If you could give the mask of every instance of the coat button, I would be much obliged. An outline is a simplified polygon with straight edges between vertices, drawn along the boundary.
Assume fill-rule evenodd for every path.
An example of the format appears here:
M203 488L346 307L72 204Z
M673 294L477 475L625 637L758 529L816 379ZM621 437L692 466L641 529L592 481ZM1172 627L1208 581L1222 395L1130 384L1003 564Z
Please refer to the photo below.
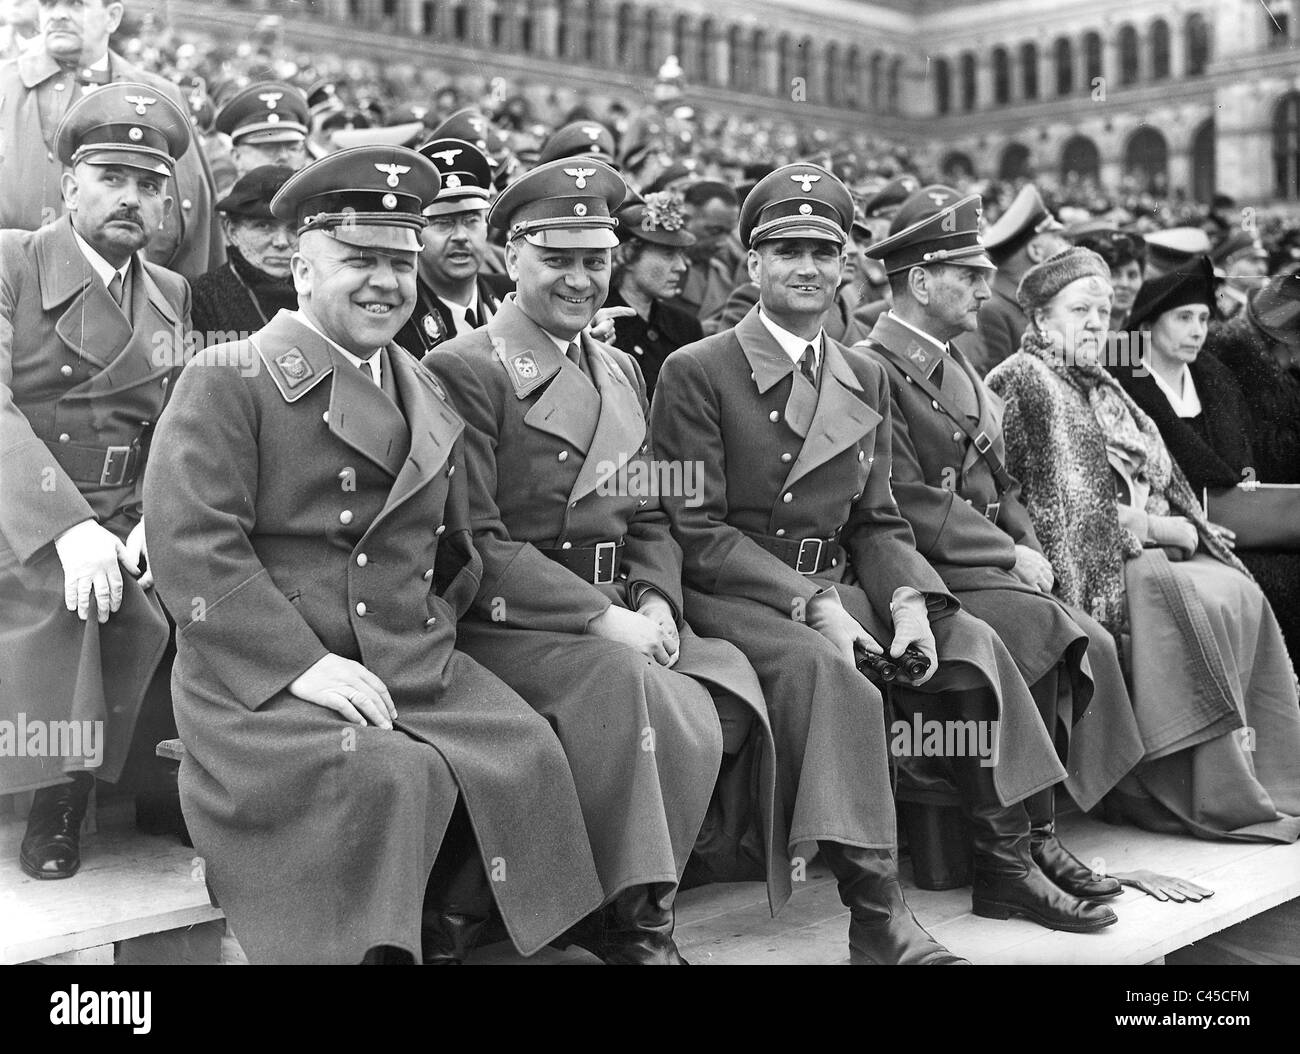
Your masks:
M349 510L343 510L339 515L339 519L340 523L347 525L351 523L353 519L353 513Z
M368 556L364 553L359 553L356 558L356 562L359 567L365 567L368 563Z
M424 572L423 577L423 581L431 581L433 577L434 573L434 568L429 568Z
M779 529L775 532L777 537L784 537L786 533L785 529Z
M163 377L160 382L160 386L163 388L167 388L169 384L169 377Z
M860 450L859 449L857 456L858 462L863 462L865 459L865 452Z
M187 198L182 200L181 205L182 209L187 210L191 210L193 206L190 199Z
M367 605L363 602L357 602L355 609L357 615L363 617L367 614Z
M852 501L857 502L861 497L861 493L855 493L852 497Z
M69 443L71 438L69 434L65 432L59 435L58 440L61 443Z
M561 544L561 548L566 550L572 548L572 542L567 541Z
M952 437L954 442L959 442L962 437L962 433L959 431L955 431Z
M578 503L579 502L575 501L570 503L570 508L576 508L576 507Z
M784 463L788 463L792 461L792 453L786 452L781 455L781 461Z
M908 384L914 384L912 377L909 375L905 375L905 379Z
M329 415L328 411L322 413L322 421L328 424L329 420Z
M968 506L973 506L973 499L968 498L966 499L965 499Z
M774 423L780 421L780 413L774 410L770 412L769 416L769 420Z
M445 525L439 525L435 530L435 536L438 537L444 534L446 527L445 529Z
M60 368L60 372L63 377L71 377L73 373L73 366L66 364Z
M447 477L449 478L453 476L456 470L454 465L449 467L447 473Z
M61 80L52 85L55 91L62 91L66 90L66 84Z
M931 400L931 405L933 410L939 410L939 405L937 400Z
M566 462L569 456L567 451L561 451L557 456L557 460L560 462Z
M437 624L437 617L431 617L426 620L424 625L426 630L431 629Z
M785 503L789 503L793 501L793 497L792 493L788 492L783 495L782 501Z

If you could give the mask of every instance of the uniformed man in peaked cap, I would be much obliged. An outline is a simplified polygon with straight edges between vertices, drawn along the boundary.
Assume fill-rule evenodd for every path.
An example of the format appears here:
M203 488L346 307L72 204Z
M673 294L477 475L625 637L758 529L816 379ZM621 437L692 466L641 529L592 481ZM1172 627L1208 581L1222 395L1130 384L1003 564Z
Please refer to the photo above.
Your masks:
M726 479L706 481L705 500L695 508L673 498L667 504L684 558L687 613L699 629L734 641L755 666L771 711L790 849L816 841L851 912L849 943L853 962L943 964L958 961L916 922L903 898L893 853L896 838L882 695L855 667L862 654L918 648L930 662L910 691L894 690L901 707L985 724L996 732L998 753L952 760L983 772L995 809L1052 783L1064 775L1022 682L1000 687L997 676L1015 666L987 626L963 612L947 587L919 553L889 487L892 436L886 373L862 352L829 340L821 325L838 283L854 202L833 173L807 162L777 168L747 196L740 224L760 302L735 328L679 350L662 367L652 417L657 455L668 460L692 451L710 466L725 466ZM982 799L968 810L978 824L990 803Z
M1018 349L1020 340L1028 322L1014 295L1020 279L1029 268L1068 247L1070 243L1063 233L1063 227L1050 212L1034 184L1026 184L1003 214L989 226L983 237L985 248L997 271L991 282L991 297L980 312L978 330L968 341L970 359L981 376Z
M605 126L595 121L585 120L573 122L558 129L547 139L538 156L537 164L544 164L561 158L574 157L595 158L617 169L613 159L615 148L613 135Z
M297 169L304 167L308 159L306 143L311 118L306 98L296 86L279 82L258 82L248 86L226 101L214 118L217 130L230 137L237 176L241 177L256 168L268 165L279 165Z
M141 563L145 551L140 484L153 430L183 360L191 297L184 278L148 262L141 252L168 212L175 162L192 147L188 114L143 83L109 84L75 103L59 125L53 144L61 165L65 215L33 232L0 231L0 554L0 716L6 725L16 720L72 722L102 729L104 739L80 745L76 758L50 750L5 758L0 766L0 793L37 789L20 855L24 871L40 880L70 877L80 867L79 831L95 776L116 782L121 774L144 695L167 644L168 625Z
M299 310L281 312L248 340L208 348L188 364L158 440L167 452L149 472L145 497L161 510L151 550L161 592L180 621L174 708L187 752L180 774L182 803L212 889L251 960L281 962L461 962L496 904L517 949L530 954L594 908L602 899L571 775L559 744L543 718L456 646L458 621L477 591L483 566L473 548L460 419L438 379L390 341L411 310L424 209L437 195L441 179L431 161L403 147L341 150L296 173L271 200L273 215L293 221L300 239L293 263Z
M1067 607L1051 596L1054 577L1019 497L1019 483L1007 472L1001 427L1002 405L951 340L974 327L993 267L979 234L980 197L937 185L920 189L899 209L891 237L866 248L889 272L894 304L861 347L888 377L893 438L893 492L922 552L966 610L995 630L997 647L977 659L977 669L1002 700L1031 698L1066 770L1065 788L1088 811L1141 758L1142 746L1111 638L1088 614ZM1045 783L1029 795L1006 796L988 780L989 770L954 764L951 771L966 810L976 809L974 906L977 914L1022 914L1050 928L1087 931L1116 921L1108 907L1090 903L1120 894L1116 879L1094 875L1062 846L1054 830L1054 787ZM1024 746L1009 745L1002 754L1005 764Z
M763 702L753 671L734 647L694 636L681 620L680 556L659 503L664 489L694 490L700 469L693 454L676 467L651 461L644 379L630 356L592 339L584 329L607 296L617 210L628 190L617 172L595 159L566 158L535 168L504 191L490 210L489 222L507 232L507 261L518 290L483 328L440 345L424 360L441 374L466 421L474 542L485 564L473 617L461 625L461 646L513 687L553 723L573 768L608 906L567 937L609 963L678 964L681 960L673 939L674 893L708 809L725 748L742 764L759 736L757 787L760 843L771 846L772 758ZM755 860L749 878L767 877L774 902L788 896L789 876L768 858Z
M484 325L498 310L501 296L510 289L508 278L481 273L488 249L486 216L492 193L492 163L482 151L461 139L435 139L421 147L419 152L433 162L441 174L442 187L436 199L425 208L427 223L422 233L423 246L419 260L415 309L395 339L402 346L419 358L441 342Z

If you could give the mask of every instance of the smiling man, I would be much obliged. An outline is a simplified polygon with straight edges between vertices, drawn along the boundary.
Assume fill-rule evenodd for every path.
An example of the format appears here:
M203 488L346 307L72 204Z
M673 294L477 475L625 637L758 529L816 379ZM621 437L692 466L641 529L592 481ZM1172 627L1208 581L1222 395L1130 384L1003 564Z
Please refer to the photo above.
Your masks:
M80 826L95 777L118 780L147 687L163 655L169 627L140 562L145 553L141 482L152 433L182 361L190 299L184 279L143 259L145 243L167 214L173 167L191 145L188 116L145 84L111 85L77 103L60 125L53 145L65 170L61 185L67 213L34 233L10 230L0 233L0 478L5 489L0 514L0 718L103 721L108 741L101 766L87 758L6 758L0 768L0 793L38 789L20 854L24 871L41 880L70 877L80 867Z
M482 564L472 548L461 437L464 426L437 379L391 342L413 304L421 211L437 192L440 177L429 161L402 147L365 147L336 152L295 175L271 202L273 216L293 223L300 242L292 263L300 308L282 312L245 342L205 349L185 369L159 437L166 451L146 483L160 518L151 539L160 590L179 620L174 694L177 723L188 752L179 771L183 806L209 882L251 960L272 962L461 962L496 904L516 947L529 954L596 906L601 897L568 766L550 727L507 687L457 648L457 622L477 590Z
M507 264L518 289L484 328L442 344L424 360L442 375L466 420L474 543L485 565L473 615L462 623L462 648L506 681L552 722L570 760L604 889L607 907L567 937L608 963L677 964L682 962L673 938L675 892L712 797L724 750L739 758L748 738L761 736L770 763L763 702L752 670L734 647L694 636L681 620L680 557L661 509L658 490L620 484L652 473L644 384L634 359L583 332L608 294L616 210L628 191L621 177L598 159L568 158L540 166L509 187L495 202L488 221L507 232ZM756 777L763 803L772 801L771 764ZM766 818L759 837L769 846L773 839Z

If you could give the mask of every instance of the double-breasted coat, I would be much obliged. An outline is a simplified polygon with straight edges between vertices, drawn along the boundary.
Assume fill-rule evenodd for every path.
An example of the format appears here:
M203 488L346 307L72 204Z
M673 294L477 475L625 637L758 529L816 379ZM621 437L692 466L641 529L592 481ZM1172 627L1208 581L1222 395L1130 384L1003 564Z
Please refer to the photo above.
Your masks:
M1065 785L1082 809L1090 809L1142 756L1141 740L1112 637L1091 616L1027 585L1013 574L1017 543L1042 552L1016 482L1008 475L1000 488L991 468L967 430L989 437L989 450L999 463L1005 462L1001 399L986 386L961 351L927 341L887 313L877 323L863 349L884 371L888 379L893 437L893 489L900 510L911 524L917 547L967 609L993 627L1036 697L1069 774ZM935 387L942 399L932 398L918 378Z
M63 167L54 151L57 124L82 90L76 77L62 69L38 42L15 59L0 64L0 222L0 227L33 230L64 214L60 183ZM175 202L162 230L154 232L148 251L149 258L192 280L221 265L224 259L224 245L214 210L213 177L201 144L196 139L176 164L174 177L168 181L167 193ZM158 75L144 70L112 52L108 53L111 80L147 84L189 113L178 88Z
M533 952L597 906L602 898L567 762L548 724L478 663L456 650L458 621L477 591L482 565L470 542L460 419L436 379L394 344L383 350L383 390L291 312L282 312L247 341L204 349L185 369L161 426L146 485L151 553L159 589L178 624L173 693L178 728L188 750L180 771L181 803L211 889L253 960L292 962L359 962L370 947L392 944L418 958L424 890L458 796L463 799L502 919L520 952ZM399 714L394 730L348 725L335 713L292 696L288 685L328 652L360 662L388 686Z
M636 884L678 881L705 818L721 763L722 739L714 692L739 701L754 724L757 800L764 846L758 877L767 876L773 909L789 895L789 874L768 849L783 837L772 829L773 757L763 701L755 674L739 651L722 641L697 637L682 625L679 661L670 669L619 643L584 634L590 622L613 604L634 609L643 589L656 589L680 616L682 608L680 557L661 506L659 484L645 485L652 470L643 381L628 355L581 335L582 369L509 298L486 327L439 346L426 360L442 376L466 421L474 542L484 561L484 576L471 616L462 623L462 646L514 688L553 723L569 757L607 897ZM584 579L539 550L582 549L606 542L623 543L620 571L607 585Z
M819 388L796 382L794 364L764 326L756 307L735 328L681 349L664 363L651 415L657 457L701 460L706 468L702 502L693 508L675 496L665 500L683 555L686 613L698 630L732 640L751 660L762 684L777 745L779 793L789 822L788 848L820 839L867 847L891 847L896 837L881 693L805 620L808 601L833 588L846 609L883 643L892 641L888 609L898 587L914 587L927 598L941 665L926 691L991 687L997 704L999 764L993 769L998 794L1010 803L1059 781L1064 775L1010 656L983 623L967 615L920 554L890 492L891 431L885 373L862 353L824 338ZM804 575L757 542L822 539L834 554L820 573Z
M152 431L183 362L190 299L184 279L137 256L131 266L130 302L119 308L75 241L69 216L36 231L0 230L0 586L0 719L104 721L104 754L96 775L113 782L121 773L144 694L167 644L168 625L156 597L124 572L123 606L102 625L65 610L63 568L52 543L67 529L91 517L124 541L140 518L143 469ZM0 794L61 783L64 770L83 769L87 758L7 757L0 767Z

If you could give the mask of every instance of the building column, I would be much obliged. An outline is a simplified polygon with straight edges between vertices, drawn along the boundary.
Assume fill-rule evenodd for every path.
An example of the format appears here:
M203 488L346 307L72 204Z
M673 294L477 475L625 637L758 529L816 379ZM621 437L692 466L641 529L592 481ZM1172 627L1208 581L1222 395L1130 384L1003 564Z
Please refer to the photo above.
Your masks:
M991 53L986 50L976 53L976 88L975 111L991 109L993 105L994 95L993 68Z
M817 40L811 38L807 43L808 54L805 61L805 66L807 73L807 100L817 105L828 105L827 71L824 51Z
M534 8L533 41L534 54L546 58L555 58L558 52L558 36L559 20L555 0L536 0Z
M1056 97L1055 65L1053 58L1052 42L1039 39L1037 43L1037 61L1038 95L1039 100L1046 100Z
M1108 89L1118 88L1120 76L1120 59L1118 39L1118 29L1112 26L1105 30L1102 40L1102 76Z
M1137 30L1137 74L1136 85L1144 85L1150 81L1153 69L1152 57L1150 53L1151 37L1150 30L1145 28Z
M730 60L728 43L725 34L719 29L715 27L713 37L709 44L709 54L714 68L715 76L712 82L716 86L724 88L730 86Z
M1170 21L1170 75L1172 80L1181 81L1187 77L1187 42L1184 23L1187 15L1183 14L1177 24L1173 24L1172 15ZM1188 189L1190 194L1190 183Z
M779 66L776 43L771 37L764 36L762 44L755 55L755 64L758 71L759 82L756 89L761 93L770 97L778 93ZM860 98L865 98L865 64L863 64L863 82L859 87Z

